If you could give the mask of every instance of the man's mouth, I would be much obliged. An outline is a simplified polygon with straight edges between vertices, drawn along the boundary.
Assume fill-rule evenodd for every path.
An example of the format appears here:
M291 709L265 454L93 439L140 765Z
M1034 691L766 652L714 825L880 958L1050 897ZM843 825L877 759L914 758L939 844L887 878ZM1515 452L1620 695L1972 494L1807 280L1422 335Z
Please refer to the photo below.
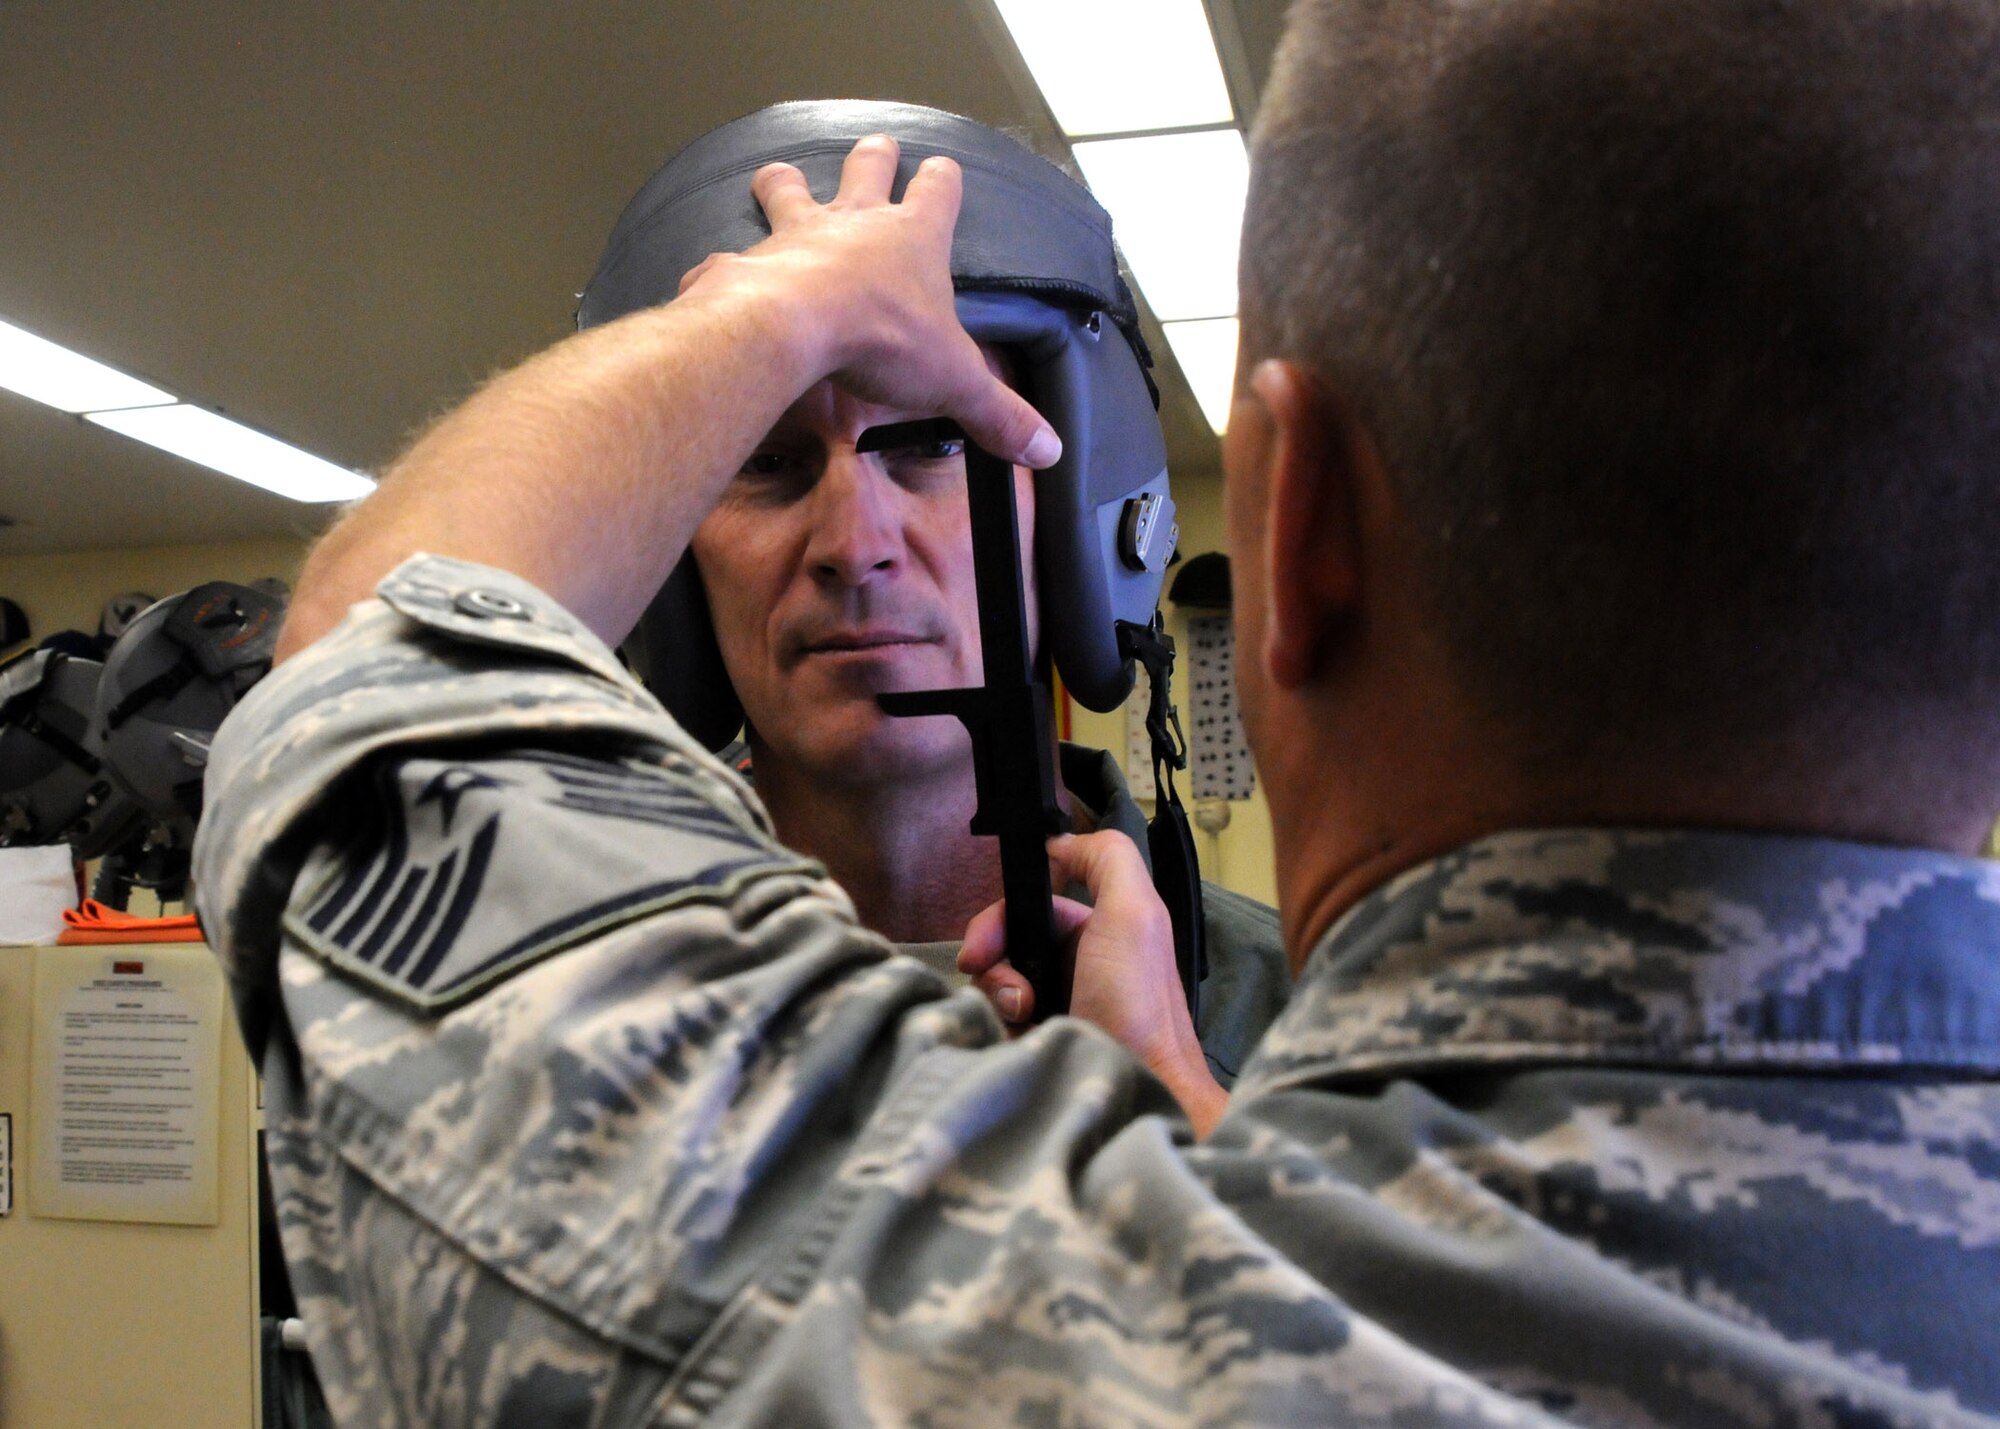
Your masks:
M801 643L801 652L805 655L857 654L933 643L931 637L911 632L895 630L860 630L828 633Z

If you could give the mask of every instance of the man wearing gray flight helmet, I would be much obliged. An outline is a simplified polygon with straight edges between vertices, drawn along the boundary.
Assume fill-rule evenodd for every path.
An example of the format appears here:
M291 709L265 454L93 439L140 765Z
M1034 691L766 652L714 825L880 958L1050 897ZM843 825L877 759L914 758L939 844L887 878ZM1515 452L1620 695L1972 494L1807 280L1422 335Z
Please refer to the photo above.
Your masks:
M1294 993L1213 1123L1178 1119L1161 1084L1199 1054L1166 1003L1133 1009L1162 960L1156 901L1128 842L1094 834L1052 840L1051 858L1097 896L1075 939L1077 1004L1101 1005L1124 1048L1072 1017L1008 1042L986 1007L855 928L842 893L771 839L757 802L620 671L600 636L621 633L782 410L826 377L897 411L946 411L1001 457L1046 468L1056 443L958 326L948 277L957 170L927 161L893 202L894 144L858 143L828 205L783 165L753 176L773 237L701 270L680 301L583 334L503 377L432 431L314 560L285 662L218 736L201 903L263 1065L294 1244L326 1317L314 1345L359 1423L1993 1425L2000 1400L2000 870L1973 855L1999 803L2000 392L2000 14L1986 1L1311 0L1294 8L1255 134L1244 250L1244 358L1225 452L1246 726L1270 787ZM450 936L378 937L354 911L374 900L466 908Z
M855 901L861 921L950 975L967 920L1000 896L995 841L968 833L975 806L971 746L953 721L890 719L874 699L881 691L977 685L979 647L961 464L952 452L856 452L861 433L902 417L821 384L791 406L726 491L625 644L637 672L687 731L718 752L744 729L760 797L782 842L821 861ZM798 166L816 192L830 198L852 144L875 131L897 136L908 168L927 153L952 157L965 177L951 270L959 321L1064 439L1063 456L1047 471L1018 473L1019 503L1034 546L1025 595L1053 664L1074 698L1091 709L1110 710L1132 689L1132 664L1115 627L1151 617L1172 543L1166 463L1148 354L1102 207L1079 184L1008 137L962 117L914 105L849 100L781 103L721 127L680 150L627 205L578 308L583 329L668 301L710 254L744 251L770 233L745 178L774 158ZM1211 884L1202 896L1207 966L1197 1021L1210 1068L1226 1086L1289 991L1273 910ZM1065 745L1059 756L1059 790L1078 828L1116 828L1147 849L1147 827L1115 761L1103 751Z

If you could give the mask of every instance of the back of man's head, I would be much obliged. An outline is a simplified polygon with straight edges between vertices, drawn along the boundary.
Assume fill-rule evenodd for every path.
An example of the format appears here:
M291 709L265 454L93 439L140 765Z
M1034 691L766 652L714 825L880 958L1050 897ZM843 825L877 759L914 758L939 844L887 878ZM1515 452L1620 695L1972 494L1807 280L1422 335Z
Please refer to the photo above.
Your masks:
M1727 761L1727 751L1787 749L1828 761L1912 751L2000 766L2000 510L2000 12L1989 0L1301 0L1258 122L1243 260L1245 355L1296 358L1353 403L1382 449L1458 684L1517 738L1523 759Z

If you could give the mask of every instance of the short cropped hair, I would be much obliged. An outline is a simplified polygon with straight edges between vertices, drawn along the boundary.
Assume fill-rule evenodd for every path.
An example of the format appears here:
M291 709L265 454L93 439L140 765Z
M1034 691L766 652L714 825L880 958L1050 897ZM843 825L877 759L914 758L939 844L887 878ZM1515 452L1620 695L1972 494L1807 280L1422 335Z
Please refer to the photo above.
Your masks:
M1966 0L1300 0L1256 127L1242 275L1245 356L1298 359L1353 403L1376 437L1404 506L1434 621L1465 691L1545 753L1697 742L1781 730L1888 736L1898 711L1995 709L2000 693L2000 4Z

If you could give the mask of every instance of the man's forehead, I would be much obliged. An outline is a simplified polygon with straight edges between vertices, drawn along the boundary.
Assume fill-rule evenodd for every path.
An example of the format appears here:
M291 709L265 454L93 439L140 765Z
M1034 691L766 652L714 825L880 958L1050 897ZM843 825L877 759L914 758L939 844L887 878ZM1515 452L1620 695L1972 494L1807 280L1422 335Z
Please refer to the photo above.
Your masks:
M832 433L851 438L870 427L917 419L931 414L882 405L865 400L830 380L824 380L807 391L781 415L771 430L771 435L808 435Z

